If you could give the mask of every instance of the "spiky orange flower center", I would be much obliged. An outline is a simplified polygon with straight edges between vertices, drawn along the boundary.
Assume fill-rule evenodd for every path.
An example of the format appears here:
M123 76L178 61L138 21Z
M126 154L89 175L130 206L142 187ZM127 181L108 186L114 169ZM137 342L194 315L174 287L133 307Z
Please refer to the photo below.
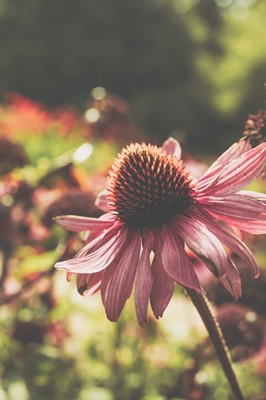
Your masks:
M182 164L178 159L157 146L133 144L124 149L114 163L110 171L107 186L110 210L116 213L119 219L131 226L141 228L145 227L160 226L171 220L174 215L184 213L192 204L193 200L192 196L193 186L189 175Z

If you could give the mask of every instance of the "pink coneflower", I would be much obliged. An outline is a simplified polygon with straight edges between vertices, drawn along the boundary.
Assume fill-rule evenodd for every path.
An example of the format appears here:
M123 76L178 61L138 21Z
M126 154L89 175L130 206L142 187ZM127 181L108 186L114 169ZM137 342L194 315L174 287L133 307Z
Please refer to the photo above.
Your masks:
M251 143L254 147L261 143L265 142L266 140L266 110L260 110L257 114L251 115L250 114L245 124L243 135L245 136L249 136L249 139Z
M241 190L247 185L260 173L266 160L266 143L251 150L248 141L242 140L235 144L219 157L199 180L192 178L181 160L181 150L178 142L171 138L160 147L143 144L132 144L125 148L114 162L109 173L106 190L99 198L98 204L108 212L98 219L73 216L62 216L57 221L63 226L74 231L89 231L87 243L74 259L57 263L55 267L68 271L68 278L75 272L79 292L85 295L91 295L100 289L107 317L116 322L135 285L135 304L138 321L141 326L147 323L147 311L149 302L156 318L161 317L171 298L175 282L186 288L193 289L199 293L203 291L191 262L184 249L185 244L197 255L235 298L241 296L241 285L239 273L223 246L225 245L242 258L255 275L259 274L258 264L250 251L234 232L241 230L257 234L266 232L266 195Z

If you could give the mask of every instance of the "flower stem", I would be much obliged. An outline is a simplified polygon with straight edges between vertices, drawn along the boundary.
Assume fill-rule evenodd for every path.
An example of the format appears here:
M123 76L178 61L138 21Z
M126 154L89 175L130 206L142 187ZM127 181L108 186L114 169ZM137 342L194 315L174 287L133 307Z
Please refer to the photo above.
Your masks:
M206 295L197 293L194 289L185 288L187 293L200 315L203 321L211 339L217 353L219 360L233 392L235 396L236 400L245 400L244 395L237 378L233 369L233 363L222 333L219 325L214 314L213 313Z

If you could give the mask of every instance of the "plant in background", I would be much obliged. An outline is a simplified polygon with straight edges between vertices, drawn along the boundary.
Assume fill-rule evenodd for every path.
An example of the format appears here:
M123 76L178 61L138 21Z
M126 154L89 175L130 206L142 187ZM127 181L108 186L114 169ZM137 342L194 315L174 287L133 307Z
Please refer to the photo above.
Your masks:
M42 135L51 130L55 131L57 134L65 136L74 130L80 122L80 115L74 107L60 108L49 110L42 104L32 100L22 95L13 92L6 94L4 103L0 109L0 125L1 129L6 135L17 136L28 134L33 135Z
M144 132L140 132L140 128L138 128L129 115L129 106L126 101L114 95L110 94L102 87L96 87L91 92L92 99L87 109L84 114L84 118L86 122L87 133L89 137L100 140L104 140L110 143L126 143L136 136L144 135Z
M253 146L255 146L266 141L266 110L260 110L257 114L251 115L250 114L245 124L243 135L249 137L251 142Z
M0 136L0 176L4 175L16 168L22 167L26 165L28 161L27 156L22 146L18 143L9 139L9 138Z

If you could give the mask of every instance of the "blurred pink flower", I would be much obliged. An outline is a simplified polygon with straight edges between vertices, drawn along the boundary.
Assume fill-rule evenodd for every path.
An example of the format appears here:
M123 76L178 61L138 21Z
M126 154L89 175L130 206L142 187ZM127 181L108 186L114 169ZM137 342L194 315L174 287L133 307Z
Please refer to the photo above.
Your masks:
M225 245L242 258L255 275L259 275L259 268L254 256L241 240L233 231L232 227L252 233L260 234L266 232L266 195L241 190L260 174L266 160L266 143L251 150L248 141L242 140L232 146L216 160L200 179L193 179L181 160L181 149L178 142L171 138L160 147L142 144L132 144L125 148L114 162L109 173L106 191L99 196L98 205L107 212L98 219L72 216L61 216L56 221L66 228L77 232L90 231L85 246L73 259L57 263L55 267L68 271L69 280L73 273L77 274L78 291L84 295L91 295L100 289L107 316L112 321L116 322L135 285L135 304L138 321L141 326L147 323L147 311L149 300L156 319L161 317L171 298L175 282L186 288L191 288L199 292L203 292L191 261L184 249L184 243L198 256L231 294L236 298L241 297L241 285L239 273L223 246Z

